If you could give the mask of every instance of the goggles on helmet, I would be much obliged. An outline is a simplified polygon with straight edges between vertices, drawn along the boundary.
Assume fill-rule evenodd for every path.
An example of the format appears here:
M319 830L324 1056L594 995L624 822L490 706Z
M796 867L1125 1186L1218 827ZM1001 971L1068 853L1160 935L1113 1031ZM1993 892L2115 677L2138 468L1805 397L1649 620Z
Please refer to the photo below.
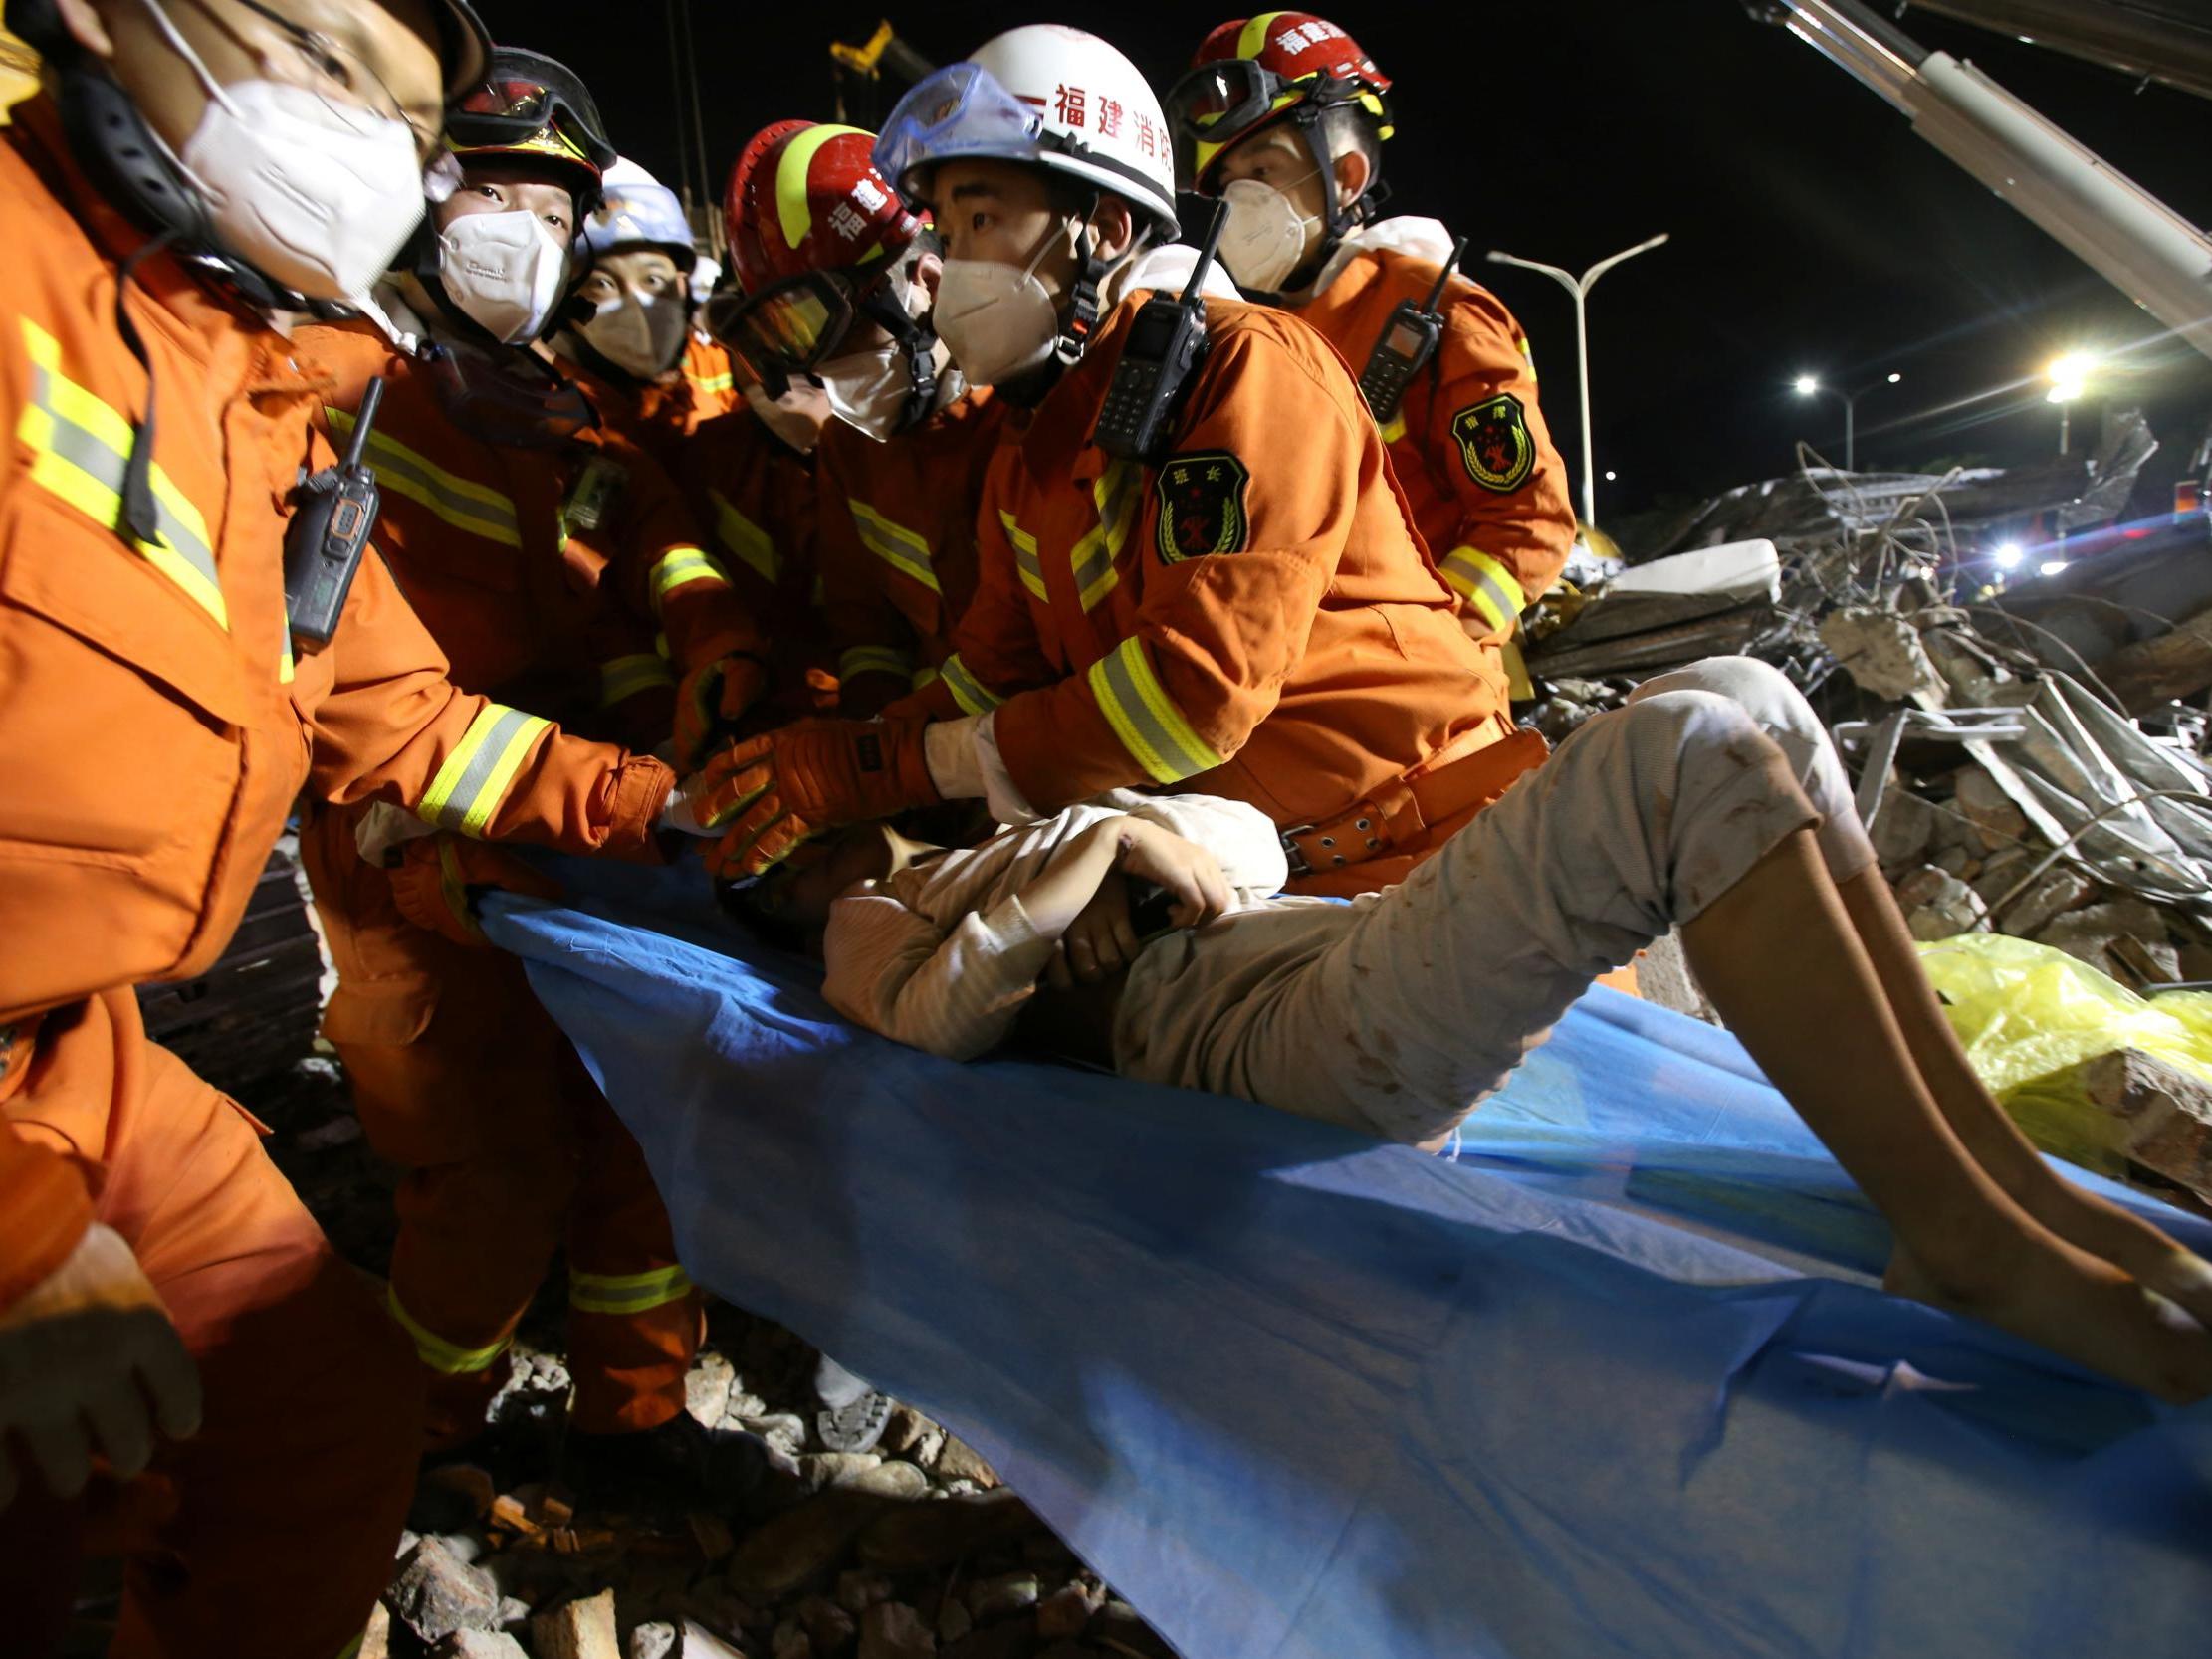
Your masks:
M1290 80L1250 59L1223 59L1203 64L1189 71L1167 94L1163 110L1173 137L1179 179L1196 185L1221 152L1260 125L1293 106L1304 105L1315 110L1351 104L1361 104L1388 129L1388 106L1379 93L1356 78L1316 75Z
M911 196L910 174L924 167L961 157L1031 160L1054 145L1045 133L1040 113L1010 94L988 70L967 61L946 67L919 82L896 104L876 141L873 158L877 171Z
M529 80L504 79L479 82L447 109L447 134L458 151L482 148L544 153L557 158L579 161L603 173L618 157L599 129L596 109L577 106L563 91Z

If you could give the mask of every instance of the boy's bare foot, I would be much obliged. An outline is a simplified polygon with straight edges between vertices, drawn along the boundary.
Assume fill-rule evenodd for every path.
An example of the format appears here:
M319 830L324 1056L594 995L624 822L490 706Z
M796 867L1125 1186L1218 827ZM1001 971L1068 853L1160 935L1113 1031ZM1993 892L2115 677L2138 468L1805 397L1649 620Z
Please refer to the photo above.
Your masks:
M2036 1182L2032 1191L2011 1194L2038 1222L2070 1244L2114 1266L2141 1285L2173 1301L2200 1323L2212 1328L2212 1264L2178 1243L2150 1223L2044 1168L2050 1179Z
M1883 1284L1889 1292L1989 1323L2095 1370L2180 1404L2212 1395L2212 1332L2170 1301L2126 1277L2106 1261L2054 1237L2024 1239L2003 1259L1982 1261L1970 1274L1936 1275L1899 1245L1893 1253Z

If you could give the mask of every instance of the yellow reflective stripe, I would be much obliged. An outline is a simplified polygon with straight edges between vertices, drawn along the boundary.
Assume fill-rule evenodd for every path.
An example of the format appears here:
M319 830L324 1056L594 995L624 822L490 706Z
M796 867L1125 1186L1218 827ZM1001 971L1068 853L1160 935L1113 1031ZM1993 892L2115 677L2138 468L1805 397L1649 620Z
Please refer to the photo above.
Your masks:
M695 547L679 546L670 549L653 566L650 579L651 603L657 618L668 595L677 589L697 581L710 580L728 586L727 574L703 551Z
M512 1334L482 1348L466 1348L437 1336L413 1318L399 1301L395 1287L387 1286L387 1310L411 1339L421 1361L431 1369L450 1375L472 1374L488 1369L512 1346Z
M1234 56L1239 59L1257 59L1265 48L1269 33L1275 21L1286 14L1280 12L1268 12L1255 15L1245 22L1239 34L1237 49Z
M365 1631L361 1634L356 1636L335 1654L335 1659L357 1659L365 1639Z
M999 516L1003 530L1014 552L1017 572L1024 587L1040 602L1048 602L1038 547L1035 537L1020 527L1010 512L1000 509Z
M1402 412L1394 415L1390 422L1381 428L1381 439L1387 445L1398 443L1406 437L1407 427Z
M838 675L841 680L854 679L866 674L875 673L894 675L902 679L910 679L913 669L912 659L908 653L890 647L860 646L846 649L839 657Z
M640 1313L690 1295L694 1284L679 1266L629 1275L596 1275L569 1271L569 1307L582 1312L618 1315Z
M1132 636L1089 668L1086 677L1099 707L1127 750L1157 783L1174 783L1224 764L1224 759L1204 742L1160 685L1140 637Z
M498 491L449 472L379 429L372 431L364 454L381 487L418 504L448 524L509 547L521 548L518 512L512 500ZM342 439L350 434L355 423L352 413L328 405L325 412L334 434Z
M121 492L136 434L130 421L62 372L60 342L26 316L20 322L33 369L32 393L20 416L16 435L33 451L32 481L96 521L114 529L121 527ZM147 470L155 515L155 541L132 541L134 549L226 630L229 618L206 520L155 460Z
M282 626L280 660L280 684L291 685L296 680L296 664L288 617Z
M676 684L676 677L670 665L655 653L624 655L601 664L599 708L610 709L641 693Z
M808 177L813 156L829 139L846 134L869 135L849 126L828 124L810 127L791 138L778 159L775 178L775 195L779 225L789 249L799 249L814 226L809 204Z
M1499 561L1468 545L1453 549L1438 567L1447 582L1473 605L1496 631L1510 631L1527 600L1511 571Z
M857 534L865 547L878 557L934 592L942 591L934 570L932 550L923 536L891 519L863 502L848 499L848 505Z
M959 654L955 653L944 661L940 670L941 676L952 692L958 706L969 716L989 713L1003 701L985 688L970 672Z
M1093 485L1093 498L1101 521L1071 548L1070 563L1082 610L1089 612L1119 583L1118 561L1139 509L1139 492L1133 487L1140 479L1139 470L1129 462L1116 459Z
M538 736L552 727L550 722L498 703L487 703L440 769L416 813L432 826L479 838Z
M687 370L686 377L694 387L706 392L715 393L727 392L734 388L734 380L732 374L726 372L710 376L703 376L694 374Z
M1533 355L1532 346L1527 336L1523 335L1518 338L1518 349L1526 361L1529 378L1533 382L1538 378L1533 365Z
M715 510L717 534L720 544L738 557L772 587L778 583L781 565L775 545L768 533L737 510L721 492L710 489L709 494Z
M939 667L933 665L924 665L914 671L911 681L911 689L918 692L938 680L941 676Z

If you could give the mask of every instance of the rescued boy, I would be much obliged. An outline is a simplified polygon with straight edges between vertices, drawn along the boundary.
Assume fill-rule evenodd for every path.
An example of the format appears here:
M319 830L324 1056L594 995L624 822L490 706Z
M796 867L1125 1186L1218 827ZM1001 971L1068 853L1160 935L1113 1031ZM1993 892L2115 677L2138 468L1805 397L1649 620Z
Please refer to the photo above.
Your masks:
M1976 1079L1927 983L1857 816L1839 759L1809 706L1775 670L1745 659L1719 659L1647 682L1624 710L1597 718L1399 886L1346 904L1278 896L1287 873L1280 835L1262 813L1238 801L1118 791L957 851L928 848L879 825L845 832L817 863L738 893L739 909L818 939L831 1003L868 1029L947 1058L974 1059L1011 1038L1144 1081L1224 1093L1432 1148L1504 1080L1599 974L1676 925L1699 981L1731 1030L1894 1228L1888 1289L1993 1323L2088 1366L2179 1401L2212 1393L2211 1267L2149 1225L2068 1183L2036 1154ZM1165 926L1147 927L1131 884L1165 894Z

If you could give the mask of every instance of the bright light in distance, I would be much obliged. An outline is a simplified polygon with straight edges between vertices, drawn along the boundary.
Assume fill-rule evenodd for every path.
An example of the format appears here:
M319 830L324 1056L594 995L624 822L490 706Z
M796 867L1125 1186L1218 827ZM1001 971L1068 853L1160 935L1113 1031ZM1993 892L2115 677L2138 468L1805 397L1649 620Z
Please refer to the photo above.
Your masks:
M2058 575L2069 567L2069 561L2062 559L2051 559L2043 562L2039 568L2039 574L2046 576Z
M1887 375L1886 380L1888 384L1896 384L1901 382L1902 377L1901 372L1893 372Z
M1616 471L1611 470L1607 470L1604 475L1605 480L1609 482L1616 481L1618 476Z
M1994 551L1994 561L1999 568L2008 570L2017 567L2021 562L2024 555L2020 543L2008 541L1997 546Z
M2055 403L2071 402L2085 394L2087 379L2096 366L2094 359L2085 353L2067 353L2053 360L2046 369L2045 376L2050 383L2048 400Z
M1811 396L1820 389L1818 379L1810 375L1801 375L1794 380L1794 389L1798 396Z

